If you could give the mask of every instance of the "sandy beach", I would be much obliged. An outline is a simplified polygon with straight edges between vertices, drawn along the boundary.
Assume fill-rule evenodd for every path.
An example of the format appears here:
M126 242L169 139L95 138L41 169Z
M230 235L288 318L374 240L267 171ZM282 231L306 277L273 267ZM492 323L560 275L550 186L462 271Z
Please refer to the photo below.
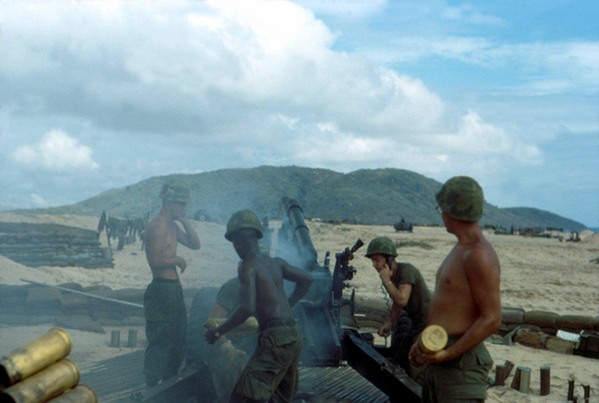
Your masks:
M599 316L599 264L589 261L599 256L599 234L585 233L581 242L561 242L555 238L531 238L507 235L495 235L490 231L485 231L486 236L496 249L501 262L501 294L503 306L568 314ZM566 402L568 381L571 376L576 378L576 394L583 396L581 384L592 385L591 401L599 402L599 360L531 348L520 345L506 346L486 343L496 364L509 360L518 365L532 368L531 394L525 395L510 388L511 377L507 379L506 386L489 388L488 402ZM437 268L453 245L455 238L440 227L416 227L413 233L396 233L391 226L338 225L312 221L307 223L321 264L327 250L333 254L353 245L359 237L366 243L376 236L387 236L396 241L405 241L407 246L399 248L398 260L414 264L423 274L430 288L434 289L434 278ZM128 288L145 288L151 277L140 242L136 242L119 251L113 249L115 266L111 269L88 269L72 267L52 267L30 268L0 256L0 284L25 284L18 279L23 278L51 284L77 282L84 286L103 284L113 289ZM181 279L184 288L198 288L208 286L219 286L235 275L238 259L230 243L224 239L225 226L214 223L193 222L203 244L199 251L192 251L180 246L179 251L189 264ZM106 327L107 335L69 330L74 345L70 358L80 366L132 351L128 348L109 348L111 328ZM353 262L357 272L351 283L357 295L369 298L383 298L377 274L361 251ZM0 221L11 222L54 223L96 230L99 218L78 216L18 215L0 212ZM2 355L46 332L51 326L38 326L16 327L0 325L0 351ZM543 365L551 366L551 393L547 396L539 396L540 382L539 368ZM100 238L102 245L107 246L106 233L101 233ZM143 327L138 327L139 340L144 341ZM281 222L271 221L271 228L277 229ZM273 250L276 250L276 230L273 236Z

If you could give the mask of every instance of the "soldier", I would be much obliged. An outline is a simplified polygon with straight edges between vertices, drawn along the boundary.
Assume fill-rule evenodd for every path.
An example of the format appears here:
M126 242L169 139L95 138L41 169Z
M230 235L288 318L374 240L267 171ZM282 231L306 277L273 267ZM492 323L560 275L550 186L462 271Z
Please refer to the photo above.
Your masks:
M424 362L428 364L425 371L423 390L423 402L480 402L486 399L486 379L493 362L483 342L501 326L500 279L500 267L499 260L493 248L485 238L478 224L482 216L484 199L483 192L479 184L470 177L461 176L449 179L435 196L447 231L457 236L457 243L439 267L436 277L436 285L428 313L428 324L441 325L449 336L449 342L444 349L435 353L428 353L422 350L417 341L410 349L410 359L412 363Z
M258 322L260 331L258 345L236 384L231 398L231 402L253 402L258 401L291 402L297 390L298 380L298 367L302 345L302 335L293 316L292 308L308 291L313 280L309 274L291 266L281 259L272 259L268 256L259 252L258 239L262 238L262 226L257 216L249 210L242 210L235 213L228 222L225 238L232 242L237 253L242 260L238 269L238 276L241 283L240 295L242 302L222 325L206 332L206 340L210 343L216 342L219 337L243 323L250 316L254 314ZM288 298L283 288L283 279L297 283L293 292Z
M391 352L393 360L405 369L409 375L417 381L421 380L419 375L422 371L410 366L408 359L408 352L414 341L425 327L426 317L431 294L420 271L410 263L396 262L397 253L396 247L392 240L386 237L377 237L370 242L365 256L371 259L373 266L377 271L385 288L393 302L390 313L377 333L381 336L386 337L392 333Z
M204 349L205 360L211 374L217 398L214 402L223 403L229 402L232 391L244 368L249 360L249 356L256 345L256 334L222 336L213 344L205 344ZM211 319L227 318L241 302L239 292L241 287L240 278L236 277L229 280L220 288L210 316Z
M163 185L160 195L163 201L163 205L157 217L148 224L145 233L145 248L147 260L151 269L153 280L148 286L144 295L144 310L146 322L146 336L148 344L145 354L144 371L146 385L150 387L177 374L185 353L185 338L187 323L187 316L183 298L182 289L176 267L181 268L181 274L185 271L187 264L184 258L177 256L177 243L197 251L200 247L200 239L186 216L185 207L190 199L190 192L187 185L180 181L169 181ZM182 224L183 230L177 225L177 221Z
M204 349L205 361L210 370L216 395L216 403L222 403L229 402L232 391L250 357L257 343L257 333L226 336L222 336L213 344L205 344ZM241 282L237 276L226 282L219 290L209 318L214 319L227 318L242 301L240 295ZM268 256L268 251L262 243L263 239L259 242L259 251ZM280 258L274 258L275 262Z

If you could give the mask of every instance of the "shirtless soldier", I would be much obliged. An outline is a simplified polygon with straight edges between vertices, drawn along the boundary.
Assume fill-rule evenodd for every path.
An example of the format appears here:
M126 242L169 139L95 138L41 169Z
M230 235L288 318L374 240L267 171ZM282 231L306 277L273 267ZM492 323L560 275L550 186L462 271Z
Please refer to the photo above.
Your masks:
M309 290L313 280L309 274L291 266L281 259L272 259L259 251L258 239L263 237L261 222L255 214L248 210L241 210L232 215L228 222L225 238L233 243L233 247L242 260L238 268L238 274L241 284L240 295L242 302L222 325L206 332L206 340L212 344L221 336L241 324L251 315L255 315L259 325L260 332L257 347L236 384L230 402L292 402L298 383L298 367L302 346L302 335L294 318L292 308ZM295 289L288 299L283 288L283 279L296 283Z
M457 243L440 266L436 276L436 285L429 308L427 324L441 325L449 334L449 342L443 350L435 353L425 353L416 341L409 352L412 364L427 363L423 391L423 402L483 402L486 397L486 378L493 363L483 341L497 330L501 323L500 282L500 264L494 249L484 237L478 223L482 216L484 199L482 188L472 178L462 176L449 179L435 196L447 231L457 236Z
M144 370L145 380L148 387L155 386L159 381L167 379L177 374L185 354L185 338L187 323L187 316L182 293L182 289L176 267L180 268L182 274L187 266L185 259L177 255L177 242L195 251L200 248L200 239L186 216L185 207L190 198L189 187L182 181L169 181L163 185L160 195L163 201L163 205L157 217L149 223L145 231L145 248L147 260L152 272L153 280L147 287L144 297L144 310L146 322L146 337L149 343L145 352ZM181 223L183 231L179 226L176 221Z

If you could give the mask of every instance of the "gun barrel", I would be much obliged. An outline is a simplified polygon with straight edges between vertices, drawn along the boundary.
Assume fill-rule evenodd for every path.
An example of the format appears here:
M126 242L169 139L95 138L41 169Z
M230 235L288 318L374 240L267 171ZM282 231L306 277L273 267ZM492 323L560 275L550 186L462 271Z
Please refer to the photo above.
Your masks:
M309 231L304 218L303 211L298 201L286 197L282 197L279 203L279 207L282 215L288 217L289 221L292 226L294 233L294 237L297 243L298 249L305 264L305 268L309 271L315 270L317 263L317 253L312 242Z
M351 250L350 250L352 254L355 252L364 245L364 242L360 239L359 238L353 246L352 246Z

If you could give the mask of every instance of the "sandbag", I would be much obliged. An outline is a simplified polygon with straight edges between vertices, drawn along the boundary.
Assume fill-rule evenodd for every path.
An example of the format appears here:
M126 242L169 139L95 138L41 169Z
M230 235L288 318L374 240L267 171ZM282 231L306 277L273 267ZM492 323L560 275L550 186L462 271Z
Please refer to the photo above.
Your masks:
M529 311L524 313L523 323L537 326L541 328L557 328L556 321L559 315L555 313L551 312L543 311Z
M62 305L65 310L79 309L83 309L90 310L90 305L89 298L85 296L78 294L69 293L65 293L62 297Z
M115 290L116 296L117 299L138 304L143 304L145 289L127 288Z
M541 328L542 331L547 334L554 336L556 336L559 329L555 328Z
M42 287L35 287L28 290L26 305L30 307L41 308L62 308L62 295L60 290L54 288Z
M79 292L83 291L83 287L81 284L73 282L67 282L69 283L64 283L57 285L60 286L62 288L71 289L69 290L79 291ZM68 293L68 291L64 291L63 294L63 295Z
M99 323L93 321L89 316L79 315L69 315L71 316L55 317L55 325L59 327L99 333L106 333L103 328Z
M524 309L520 308L516 308L502 307L502 323L509 324L519 324L523 323L524 313L525 313Z
M576 333L578 333L583 330L593 330L593 318L589 316L575 315L562 315L557 318L556 323L559 329Z

